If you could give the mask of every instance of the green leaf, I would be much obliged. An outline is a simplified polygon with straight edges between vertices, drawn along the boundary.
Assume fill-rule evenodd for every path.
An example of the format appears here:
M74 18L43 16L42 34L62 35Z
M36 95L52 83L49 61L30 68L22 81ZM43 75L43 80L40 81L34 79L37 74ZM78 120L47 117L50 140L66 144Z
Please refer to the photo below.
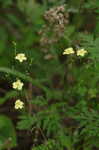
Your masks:
M2 104L7 100L11 98L17 96L15 95L19 95L19 93L15 91L11 91L9 92L5 95L6 96L2 98L1 96L0 101L0 106Z
M34 80L30 77L18 71L14 70L4 67L0 67L0 72L2 72L7 73L12 75L23 79L27 81L32 83L33 85L37 86L42 89L46 91L47 92L48 91L47 88L42 85L39 80L34 79L36 80Z
M17 127L18 129L23 130L31 129L32 125L36 124L37 120L36 116L35 115L33 116L25 115L27 116L21 116L18 118L22 119L18 122Z
M16 140L16 133L13 125L10 119L7 117L3 115L0 115L0 150L3 149L8 148L15 147L17 143Z

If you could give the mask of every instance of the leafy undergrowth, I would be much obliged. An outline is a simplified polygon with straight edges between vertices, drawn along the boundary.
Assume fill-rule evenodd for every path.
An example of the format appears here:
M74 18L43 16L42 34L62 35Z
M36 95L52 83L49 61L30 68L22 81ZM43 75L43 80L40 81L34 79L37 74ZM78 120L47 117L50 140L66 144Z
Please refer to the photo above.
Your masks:
M99 25L98 21L99 17L99 2L95 0L94 1L86 0L75 0L65 1L53 0L55 1L47 0L38 1L34 0L16 0L16 3L12 0L5 0L7 1L0 0L0 10L2 15L0 15L0 32L1 36L0 53L0 128L0 150L45 150L99 150L99 73Z

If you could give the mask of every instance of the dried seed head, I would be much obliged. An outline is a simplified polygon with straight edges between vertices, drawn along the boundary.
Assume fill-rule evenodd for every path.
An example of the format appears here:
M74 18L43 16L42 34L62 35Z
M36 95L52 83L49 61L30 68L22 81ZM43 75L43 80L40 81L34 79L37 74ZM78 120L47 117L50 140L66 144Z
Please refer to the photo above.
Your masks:
M47 49L49 50L51 44L54 44L60 40L60 38L64 36L64 32L69 22L69 15L65 10L65 5L60 5L62 6L54 7L45 12L44 17L46 23L45 24L42 28L42 30L40 32L41 37L40 42L41 46L43 46L43 51L45 46L46 51Z

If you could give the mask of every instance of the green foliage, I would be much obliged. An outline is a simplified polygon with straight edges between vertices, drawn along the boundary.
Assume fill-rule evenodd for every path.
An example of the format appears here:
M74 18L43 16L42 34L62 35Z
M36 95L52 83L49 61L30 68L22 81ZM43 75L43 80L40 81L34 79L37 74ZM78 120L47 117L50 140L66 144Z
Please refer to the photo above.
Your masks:
M6 114L5 108L12 110L10 119L3 115L0 116L0 150L4 149L8 150L16 146L16 136L18 139L18 149L24 149L21 140L26 138L27 144L29 140L28 149L31 150L65 150L63 149L72 150L93 150L93 147L99 148L99 99L99 49L99 36L98 38L99 29L98 16L99 2L95 0L94 1L86 0L72 0L68 1L62 0L63 1L55 0L44 0L40 1L32 0L16 0L16 2L9 0L0 0L1 11L2 15L0 17L0 32L1 36L0 53L0 73L1 77L0 82L1 85L0 90L0 113ZM23 88L20 92L12 88L12 84L16 79L20 79L24 84ZM15 101L19 99L24 103L24 109L20 110L14 110ZM15 57L19 53L25 53L27 60L20 63ZM73 47L74 51L74 54L62 55L63 51L69 47ZM83 49L88 52L83 56L78 56L77 53L79 49ZM11 120L13 117L13 110L16 115L15 119L16 131L16 134ZM20 136L20 132L22 132L22 139ZM11 101L11 107L8 106ZM1 83L4 79L4 84ZM19 111L16 114L15 111Z
M9 147L9 148L17 146L16 145L16 135L14 127L12 123L8 117L1 115L0 116L0 149L4 149Z
M91 59L98 60L98 56L99 58L98 53L99 53L98 50L99 42L99 38L98 37L94 39L93 35L87 34L89 35L85 34L80 34L80 36L79 36L81 40L81 46L86 48L87 50L88 48L89 55L91 56L89 56Z
M11 99L11 98L16 96L20 94L15 91L11 91L9 92L4 96L6 97L1 97L0 100L0 104L2 104L9 99Z
M22 130L27 129L31 129L33 124L34 126L37 122L37 120L36 116L30 117L32 116L26 115L21 115L23 116L19 116L19 119L22 121L18 122L17 127L18 129Z
M48 140L48 141L41 145L36 147L32 148L32 150L43 150L41 149L46 150L50 150L55 149L56 145L55 146L55 141L53 140Z

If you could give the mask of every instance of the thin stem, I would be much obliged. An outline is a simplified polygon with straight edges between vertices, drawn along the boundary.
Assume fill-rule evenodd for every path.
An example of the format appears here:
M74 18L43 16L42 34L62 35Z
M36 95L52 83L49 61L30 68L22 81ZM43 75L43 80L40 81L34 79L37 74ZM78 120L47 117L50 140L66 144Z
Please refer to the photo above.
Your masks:
M41 128L39 126L39 129L42 135L45 140L46 142L47 140L47 139L43 132Z

